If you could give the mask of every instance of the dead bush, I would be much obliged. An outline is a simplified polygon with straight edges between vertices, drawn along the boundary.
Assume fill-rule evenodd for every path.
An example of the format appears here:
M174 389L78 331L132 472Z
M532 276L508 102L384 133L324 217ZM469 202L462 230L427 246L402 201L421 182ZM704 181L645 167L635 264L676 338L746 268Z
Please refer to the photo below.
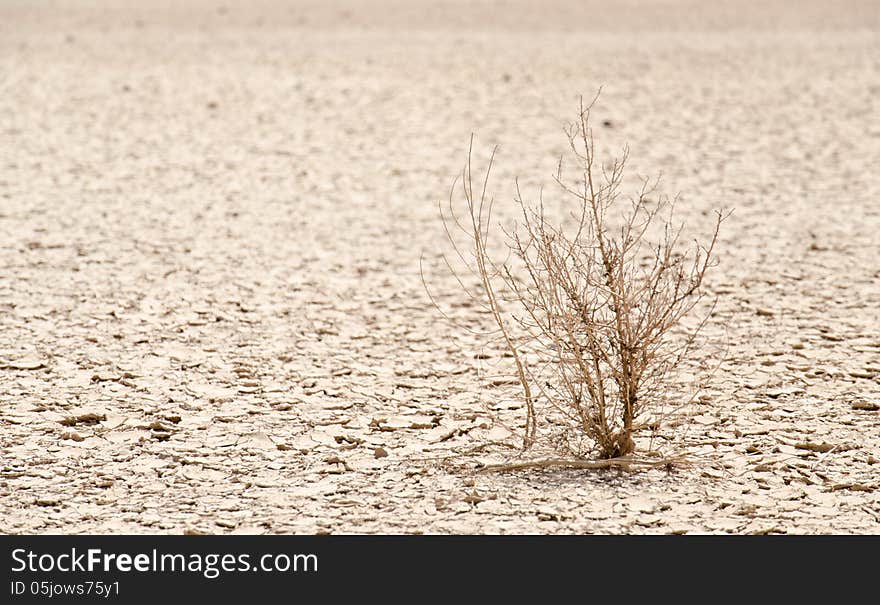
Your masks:
M682 321L704 297L703 280L714 261L713 252L724 216L719 210L712 231L704 243L682 244L682 226L674 221L675 200L657 193L658 180L645 180L632 196L621 195L628 152L603 164L597 160L590 118L592 105L581 102L578 119L567 130L570 157L577 163L577 180L565 178L562 158L554 181L569 205L569 211L556 219L546 209L543 193L533 202L526 202L517 182L515 201L521 218L508 229L491 225L494 199L486 193L495 152L476 191L471 170L473 136L461 177L454 182L448 201L440 204L441 220L459 260L443 258L465 292L479 301L492 316L497 335L510 355L525 405L523 445L526 449L540 441L577 458L594 457L609 459L634 453L636 432L648 425L656 431L659 415L647 413L668 398L669 377L693 351L694 342L710 313L684 327ZM504 236L504 261L490 250L489 239L498 231ZM463 270L474 274L480 286L469 289ZM457 209L456 192L460 188L463 206Z

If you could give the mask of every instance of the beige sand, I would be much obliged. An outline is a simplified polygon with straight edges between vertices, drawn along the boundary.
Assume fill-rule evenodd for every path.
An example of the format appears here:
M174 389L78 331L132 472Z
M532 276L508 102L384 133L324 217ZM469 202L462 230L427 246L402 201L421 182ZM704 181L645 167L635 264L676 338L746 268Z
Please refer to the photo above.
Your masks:
M6 532L474 532L841 532L872 533L880 529L880 412L869 409L880 402L880 10L876 2L513 1L281 2L100 2L42 3L2 0L0 12L0 530ZM601 85L599 144L608 149L629 141L633 171L664 174L667 191L682 191L681 213L698 232L719 205L736 209L725 227L710 288L719 295L718 320L705 332L712 344L731 343L679 446L695 463L681 470L626 474L563 470L471 476L475 458L452 457L449 465L417 460L467 450L496 437L484 407L515 405L516 389L478 373L481 341L444 323L425 295L419 278L418 253L434 259L444 243L434 205L461 166L471 130L483 155L498 142L497 193L507 201L515 173L533 185L551 174L579 93L590 95ZM475 308L457 305L453 279L436 273L433 282L457 317L482 321ZM495 461L503 451L492 447L475 460Z

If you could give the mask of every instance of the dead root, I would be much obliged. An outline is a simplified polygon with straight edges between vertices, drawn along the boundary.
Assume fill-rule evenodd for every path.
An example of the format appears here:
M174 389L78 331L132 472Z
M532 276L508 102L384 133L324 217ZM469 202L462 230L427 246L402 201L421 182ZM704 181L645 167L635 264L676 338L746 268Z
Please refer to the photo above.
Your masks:
M546 468L561 468L597 470L614 468L634 472L660 468L668 470L684 466L688 461L682 456L668 458L649 458L630 455L607 459L597 460L592 460L557 458L486 465L478 469L476 473L504 472Z

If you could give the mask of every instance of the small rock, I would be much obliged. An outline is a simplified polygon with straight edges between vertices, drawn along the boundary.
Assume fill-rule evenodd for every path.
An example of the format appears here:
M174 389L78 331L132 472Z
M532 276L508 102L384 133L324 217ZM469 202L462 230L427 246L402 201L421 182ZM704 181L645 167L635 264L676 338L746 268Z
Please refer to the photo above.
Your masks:
M58 422L63 425L71 427L79 424L88 425L94 425L106 420L106 415L90 412L68 417L67 417Z
M558 521L562 519L562 514L555 510L547 507L541 507L536 512L538 520L543 521Z
M875 487L863 484L857 483L844 483L842 484L836 484L831 487L831 491L845 490L859 492L873 492L875 489Z
M852 377L857 378L868 379L872 379L876 376L876 372L862 371L852 371L848 373Z
M826 453L832 450L837 449L843 450L844 448L827 443L820 443L805 442L795 444L794 448L801 450L806 450L819 453Z
M93 374L91 378L91 382L95 383L106 382L112 382L117 381L122 377L114 372L105 371L101 371Z
M43 368L46 365L44 360L35 356L29 356L20 359L9 361L4 364L7 368L22 370L35 370Z
M390 454L388 454L387 450L381 447L377 447L374 451L374 457L377 459L386 457Z

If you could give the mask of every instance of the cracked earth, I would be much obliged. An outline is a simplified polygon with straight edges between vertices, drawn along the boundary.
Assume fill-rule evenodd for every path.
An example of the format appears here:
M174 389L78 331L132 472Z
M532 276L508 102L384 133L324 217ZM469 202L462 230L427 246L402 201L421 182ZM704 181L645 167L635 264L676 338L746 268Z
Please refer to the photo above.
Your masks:
M548 2L540 10L525 2L307 2L65 3L65 7L13 0L0 3L0 529L15 533L874 533L880 529L880 16L875 2L766 2ZM522 409L500 350L445 322L426 295L418 269L421 254L431 267L445 243L435 206L461 168L471 131L482 159L499 143L495 180L498 200L509 200L515 174L527 185L549 181L579 96L602 87L596 138L603 150L629 143L633 171L664 175L664 190L682 193L678 212L699 232L718 206L736 209L722 231L708 287L719 303L704 336L724 356L671 445L691 461L679 468L631 472L559 469L476 474L479 466L509 459L507 424L522 423ZM463 323L488 320L458 292L454 279L440 270L428 276L445 311Z

